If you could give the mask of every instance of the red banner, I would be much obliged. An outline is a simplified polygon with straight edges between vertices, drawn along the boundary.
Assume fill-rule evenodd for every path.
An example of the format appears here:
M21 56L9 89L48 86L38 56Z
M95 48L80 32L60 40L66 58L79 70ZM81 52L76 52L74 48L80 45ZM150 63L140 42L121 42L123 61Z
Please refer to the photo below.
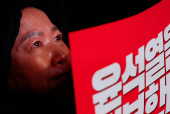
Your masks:
M117 21L102 25L81 30L69 33L72 65L74 86L75 92L76 108L77 114L170 114L170 6L170 0L164 0L141 13L131 17Z

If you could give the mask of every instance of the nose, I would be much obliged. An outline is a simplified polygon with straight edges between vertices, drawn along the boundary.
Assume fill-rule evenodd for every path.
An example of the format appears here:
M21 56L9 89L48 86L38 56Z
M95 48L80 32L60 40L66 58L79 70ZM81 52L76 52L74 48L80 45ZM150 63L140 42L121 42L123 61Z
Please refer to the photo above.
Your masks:
M51 61L51 65L54 66L58 65L59 64L63 64L67 61L67 57L66 53L65 53L61 50L59 49L54 52L53 53L52 60Z

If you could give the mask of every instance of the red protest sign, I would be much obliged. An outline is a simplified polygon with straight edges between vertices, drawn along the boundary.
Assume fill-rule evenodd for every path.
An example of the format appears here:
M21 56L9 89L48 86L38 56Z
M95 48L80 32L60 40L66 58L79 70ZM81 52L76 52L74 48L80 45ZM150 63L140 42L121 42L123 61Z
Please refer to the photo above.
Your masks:
M168 91L170 87L170 39L170 18L169 14L170 10L169 5L170 1L164 0L143 12L131 17L122 20L86 29L73 32L69 34L72 64L75 93L76 106L77 114L128 114L135 113L144 114L148 113L153 114L166 114L170 113L170 92Z

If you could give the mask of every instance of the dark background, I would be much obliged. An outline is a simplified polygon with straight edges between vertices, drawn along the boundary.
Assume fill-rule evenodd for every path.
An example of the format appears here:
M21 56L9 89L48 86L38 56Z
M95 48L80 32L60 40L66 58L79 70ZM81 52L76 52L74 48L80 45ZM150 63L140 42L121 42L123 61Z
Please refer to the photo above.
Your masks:
M161 1L162 0L97 0L99 1L93 0L70 0L68 1L64 0L65 7L68 15L70 27L70 31L73 31L82 29L90 27L107 23L122 19L132 16L141 12L151 7L157 3Z

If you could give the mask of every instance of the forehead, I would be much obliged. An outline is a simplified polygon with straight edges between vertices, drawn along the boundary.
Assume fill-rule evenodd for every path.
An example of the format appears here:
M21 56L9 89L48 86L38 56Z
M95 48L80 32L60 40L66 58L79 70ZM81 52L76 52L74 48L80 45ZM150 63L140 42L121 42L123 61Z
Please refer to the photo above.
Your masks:
M43 28L46 26L46 27L49 26L47 27L53 26L53 25L50 20L44 12L36 8L30 7L23 9L22 12L22 17L20 22L21 26L20 24L20 29L25 31L26 30L31 30Z

